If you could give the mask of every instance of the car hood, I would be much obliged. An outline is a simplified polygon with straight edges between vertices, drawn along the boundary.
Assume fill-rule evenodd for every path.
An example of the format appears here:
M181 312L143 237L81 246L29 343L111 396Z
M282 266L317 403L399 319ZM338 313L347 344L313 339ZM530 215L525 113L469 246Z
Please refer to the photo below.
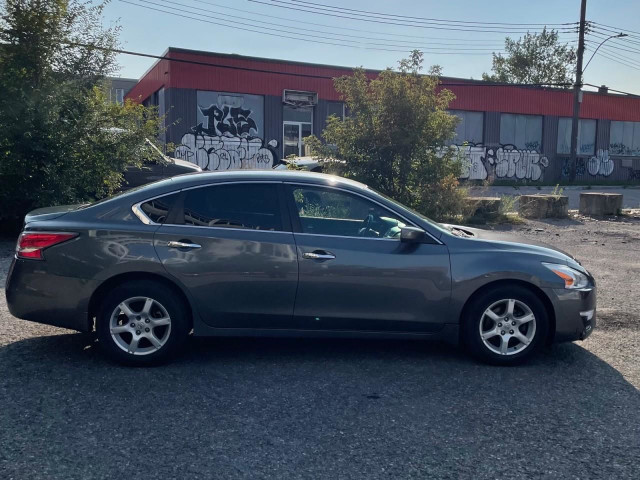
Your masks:
M532 252L554 257L563 262L569 264L579 263L573 255L544 242L513 233L479 229L470 227L446 224L444 226L448 229L460 230L468 234L466 238L480 240L496 244L497 247L502 248L512 246L521 250L527 250Z

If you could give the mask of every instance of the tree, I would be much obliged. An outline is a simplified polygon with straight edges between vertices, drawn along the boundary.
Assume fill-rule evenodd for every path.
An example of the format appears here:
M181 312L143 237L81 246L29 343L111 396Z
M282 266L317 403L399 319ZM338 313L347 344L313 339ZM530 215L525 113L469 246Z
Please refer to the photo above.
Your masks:
M505 42L506 55L493 53L492 68L493 75L483 74L483 79L489 81L511 83L538 83L542 84L565 83L569 84L573 83L576 61L576 49L568 45L560 43L557 31L544 28L542 32L533 34L528 33L516 41L506 37Z
M363 182L383 193L435 218L451 217L459 212L463 193L458 187L458 178L461 173L461 164L449 149L442 147L454 136L457 119L446 110L453 97L453 93L439 87L439 67L432 67L428 75L418 74L422 67L423 57L421 52L415 50L409 58L401 61L398 73L389 68L370 80L363 69L355 69L353 74L334 79L335 87L345 102L349 115L343 120L330 116L323 134L326 145L313 136L306 140L314 155L335 160L327 163L334 172Z
M82 3L78 0L4 0L0 5L0 206L0 219L21 219L25 212L36 207L62 203L76 203L95 199L112 193L122 183L122 173L126 165L137 165L152 154L145 147L147 138L156 139L160 122L156 111L135 104L115 105L107 103L103 90L105 77L116 69L114 48L117 43L118 28L103 29L101 25L102 12L105 4Z

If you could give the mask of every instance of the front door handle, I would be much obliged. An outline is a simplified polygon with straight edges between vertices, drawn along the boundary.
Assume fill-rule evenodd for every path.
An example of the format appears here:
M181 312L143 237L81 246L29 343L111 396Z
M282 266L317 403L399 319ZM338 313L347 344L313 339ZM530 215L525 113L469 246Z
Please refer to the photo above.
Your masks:
M190 249L196 249L201 248L201 245L195 243L191 243L187 241L170 241L168 242L168 246L169 248Z
M325 251L321 250L316 250L312 252L307 252L303 253L302 257L306 259L321 260L329 260L334 259L337 257L335 255L330 252Z

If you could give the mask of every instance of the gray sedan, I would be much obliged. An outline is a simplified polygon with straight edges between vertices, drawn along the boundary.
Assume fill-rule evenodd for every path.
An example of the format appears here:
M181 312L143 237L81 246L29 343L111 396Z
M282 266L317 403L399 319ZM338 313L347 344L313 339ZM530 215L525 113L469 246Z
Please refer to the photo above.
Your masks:
M552 248L477 229L438 224L356 182L321 174L280 171L241 171L180 176L154 183L88 206L68 206L36 210L26 216L6 285L7 304L13 316L86 332L96 330L101 348L116 361L132 365L147 365L166 361L177 353L190 333L202 336L301 336L439 339L463 346L479 359L496 364L513 364L525 360L549 343L585 339L595 327L596 291L594 279L573 257Z

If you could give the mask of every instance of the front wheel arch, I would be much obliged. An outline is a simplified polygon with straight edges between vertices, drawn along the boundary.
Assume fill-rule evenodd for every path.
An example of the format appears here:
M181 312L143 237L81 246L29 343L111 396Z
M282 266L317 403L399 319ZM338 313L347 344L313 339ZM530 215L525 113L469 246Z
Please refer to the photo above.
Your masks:
M525 281L513 279L507 280L499 280L488 283L480 287L470 295L466 301L459 317L458 321L461 326L468 313L468 309L475 299L480 296L484 295L487 291L502 287L508 287L516 285L528 289L533 293L543 302L549 321L549 329L545 343L548 345L552 343L554 339L556 330L556 323L555 310L551 301L544 291L535 285ZM459 328L459 343L463 345L463 328Z

